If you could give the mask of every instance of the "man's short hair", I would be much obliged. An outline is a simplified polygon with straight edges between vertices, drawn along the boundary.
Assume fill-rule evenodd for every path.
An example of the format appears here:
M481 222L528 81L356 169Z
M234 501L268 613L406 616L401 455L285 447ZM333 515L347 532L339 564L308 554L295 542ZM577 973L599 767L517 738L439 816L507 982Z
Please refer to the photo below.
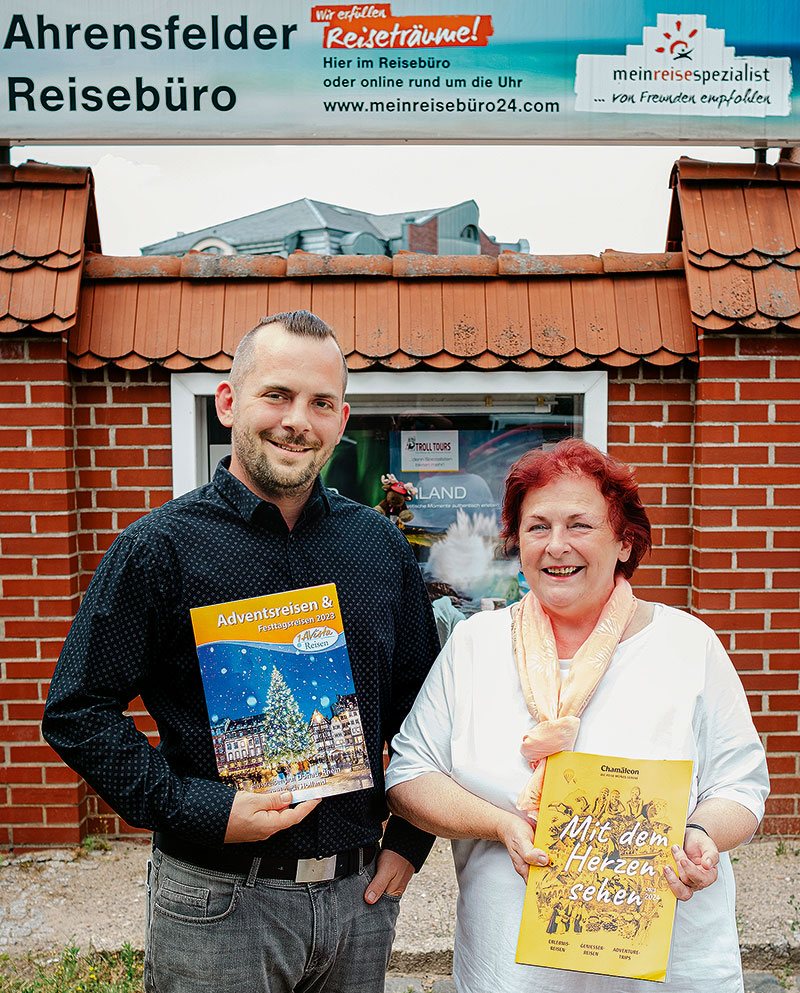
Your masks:
M255 347L258 336L264 328L272 324L279 324L290 334L322 340L330 337L338 347L342 358L343 376L343 394L347 386L348 373L346 361L333 329L319 317L305 309L275 314L261 318L258 324L244 335L237 347L233 359L229 380L235 391L252 371L255 360Z

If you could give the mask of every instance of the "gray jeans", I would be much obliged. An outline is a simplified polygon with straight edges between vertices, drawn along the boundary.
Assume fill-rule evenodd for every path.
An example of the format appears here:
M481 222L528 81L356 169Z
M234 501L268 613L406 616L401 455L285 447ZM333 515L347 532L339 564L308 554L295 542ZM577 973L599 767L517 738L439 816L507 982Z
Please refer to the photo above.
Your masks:
M375 869L375 862L350 876L318 884L254 878L199 869L155 851L148 867L146 942L144 985L146 993L318 993L382 993L401 898L384 895L371 907L362 898Z

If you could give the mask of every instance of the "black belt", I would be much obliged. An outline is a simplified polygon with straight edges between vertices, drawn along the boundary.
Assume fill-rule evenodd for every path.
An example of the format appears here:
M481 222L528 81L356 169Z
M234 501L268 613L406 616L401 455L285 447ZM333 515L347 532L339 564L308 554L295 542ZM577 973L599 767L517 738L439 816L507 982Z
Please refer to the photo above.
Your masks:
M259 860L256 877L304 882L325 881L354 874L374 859L378 851L378 845L362 846L324 858L297 859L254 856L235 850L237 846L230 845L221 850L214 850L182 841L178 842L157 832L154 836L154 847L172 858L207 870L247 876L252 872L255 860Z

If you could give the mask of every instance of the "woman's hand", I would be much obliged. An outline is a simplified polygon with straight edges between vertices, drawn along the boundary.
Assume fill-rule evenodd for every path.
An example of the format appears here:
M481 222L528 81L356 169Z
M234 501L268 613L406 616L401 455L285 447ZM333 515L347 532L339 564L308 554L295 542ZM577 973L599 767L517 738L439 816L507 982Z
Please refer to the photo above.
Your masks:
M713 840L701 830L687 827L682 848L677 845L672 845L672 852L676 865L676 870L669 866L664 868L664 875L670 888L678 900L688 901L694 893L709 886L716 881L718 874L719 851Z
M546 866L549 862L549 858L546 852L535 847L533 843L534 832L533 826L528 820L502 810L497 829L498 838L506 847L516 871L527 884L529 866Z

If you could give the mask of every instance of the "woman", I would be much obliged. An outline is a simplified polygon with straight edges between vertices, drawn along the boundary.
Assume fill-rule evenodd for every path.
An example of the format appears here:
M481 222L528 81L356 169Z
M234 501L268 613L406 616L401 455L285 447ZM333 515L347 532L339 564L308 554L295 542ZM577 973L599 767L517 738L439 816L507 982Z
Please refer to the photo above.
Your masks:
M761 818L768 785L765 758L738 678L716 635L699 620L670 607L633 598L627 581L650 546L650 526L631 471L583 441L569 438L549 452L529 452L509 470L503 508L503 534L508 549L516 549L531 593L510 609L479 614L458 625L435 664L397 738L387 777L389 807L425 830L451 839L460 889L453 971L459 993L612 993L643 988L641 982L514 964L528 866L545 865L548 855L533 846L533 826L543 764L528 761L564 749L643 759L692 759L693 781L683 847L672 849L676 865L663 873L678 901L667 991L737 993L742 989L730 859L725 853L751 837ZM526 667L516 662L536 644L547 664L541 667L552 686L526 685Z

